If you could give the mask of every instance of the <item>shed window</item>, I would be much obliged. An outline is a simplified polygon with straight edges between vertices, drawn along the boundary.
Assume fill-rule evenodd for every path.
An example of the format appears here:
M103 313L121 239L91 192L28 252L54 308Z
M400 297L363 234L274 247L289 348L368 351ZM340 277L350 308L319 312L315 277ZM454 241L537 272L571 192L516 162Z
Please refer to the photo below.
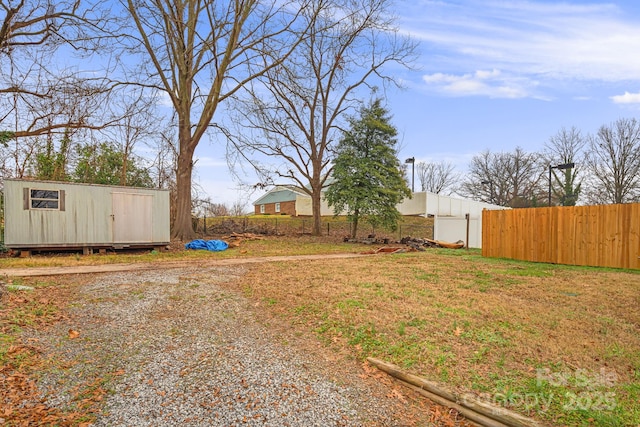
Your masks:
M30 209L37 209L60 210L60 190L46 190L30 189Z
M275 204L275 212L278 213L281 211L280 203L278 202L276 203Z
M261 205L260 206L260 213L265 213L265 205L263 204Z

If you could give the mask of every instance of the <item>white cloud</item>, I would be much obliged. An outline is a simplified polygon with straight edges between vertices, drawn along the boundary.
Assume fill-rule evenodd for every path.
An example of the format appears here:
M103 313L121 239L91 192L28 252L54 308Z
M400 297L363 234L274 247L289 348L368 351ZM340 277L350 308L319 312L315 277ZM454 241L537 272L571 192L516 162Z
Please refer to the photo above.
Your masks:
M158 104L163 107L166 107L173 108L173 104L170 97L169 96L165 91L159 91L158 94Z
M195 160L195 165L199 168L223 168L227 174L228 167L228 163L224 160L219 159L212 157L202 156L198 156L196 162Z
M614 103L619 104L635 104L640 103L640 93L630 93L626 91L624 91L626 92L622 95L611 96L610 98Z
M493 69L489 71L485 70L478 70L472 74L466 74L458 75L438 73L423 76L423 81L436 90L449 95L456 96L487 96L493 98L521 98L529 96L533 96L532 89L536 86L535 82L504 76L500 70Z
M640 20L612 4L579 4L524 1L486 1L444 2L434 1L410 2L406 0L401 23L403 30L422 42L424 50L424 69L443 70L499 69L511 75L529 76L533 79L558 79L597 80L611 82L637 79L640 74L640 56L633 54L640 51Z

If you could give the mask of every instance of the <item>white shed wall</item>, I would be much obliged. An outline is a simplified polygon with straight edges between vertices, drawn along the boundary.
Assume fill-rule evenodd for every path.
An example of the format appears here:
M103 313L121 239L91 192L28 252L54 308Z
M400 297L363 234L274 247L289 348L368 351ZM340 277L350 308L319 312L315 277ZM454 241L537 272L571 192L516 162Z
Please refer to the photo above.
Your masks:
M169 212L169 191L150 189L41 181L4 179L5 210L5 243L6 247L82 246L136 243L165 244L170 241ZM151 212L152 233L150 242L130 242L125 239L119 242L114 242L114 213L112 203L113 193L152 195ZM52 210L24 209L24 189L64 190L64 210Z

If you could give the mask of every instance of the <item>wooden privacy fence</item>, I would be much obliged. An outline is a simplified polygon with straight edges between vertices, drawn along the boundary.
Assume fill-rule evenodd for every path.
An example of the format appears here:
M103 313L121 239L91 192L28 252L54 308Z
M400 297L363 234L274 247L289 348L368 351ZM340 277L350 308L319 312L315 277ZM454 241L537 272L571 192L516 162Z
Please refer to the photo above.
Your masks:
M488 257L507 258L538 262L577 265L640 269L640 203L628 204L564 207L554 207L501 210L484 210L482 218L482 255Z

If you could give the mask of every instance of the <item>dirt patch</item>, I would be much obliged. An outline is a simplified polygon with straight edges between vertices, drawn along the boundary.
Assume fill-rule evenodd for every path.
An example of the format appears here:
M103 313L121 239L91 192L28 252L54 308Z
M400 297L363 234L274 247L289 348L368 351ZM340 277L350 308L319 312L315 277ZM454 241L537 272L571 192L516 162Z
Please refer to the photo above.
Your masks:
M19 268L0 269L0 275L8 277L24 277L89 274L124 271L139 271L161 269L196 267L241 265L248 264L255 264L271 262L283 262L340 259L347 258L353 258L363 256L362 254L321 254L317 255L299 255L235 258L200 260L166 261L158 263L108 264L74 266L56 267L41 267Z
M440 407L428 405L425 400L393 383L388 377L340 353L335 353L313 338L291 333L289 324L267 312L266 305L253 303L237 292L219 288L231 277L240 280L244 273L238 266L190 267L69 276L23 278L22 284L36 287L34 291L11 292L0 313L3 335L15 340L7 346L3 346L2 383L3 421L9 424L106 425L129 425L136 420L152 419L155 425L201 425L215 423L261 425L276 416L295 425L309 425L303 416L309 408L285 409L299 402L317 406L312 416L336 425L427 425L432 420L438 420L439 425L464 425L455 415ZM280 387L267 394L263 388L252 393L251 384L265 386L272 382ZM217 376L223 365L236 373L222 380ZM295 419L283 418L287 413L297 414ZM307 258L293 257L297 261L312 262ZM267 359L259 362L254 361L256 355ZM269 412L274 408L281 408L279 413ZM200 400L189 400L192 395Z

